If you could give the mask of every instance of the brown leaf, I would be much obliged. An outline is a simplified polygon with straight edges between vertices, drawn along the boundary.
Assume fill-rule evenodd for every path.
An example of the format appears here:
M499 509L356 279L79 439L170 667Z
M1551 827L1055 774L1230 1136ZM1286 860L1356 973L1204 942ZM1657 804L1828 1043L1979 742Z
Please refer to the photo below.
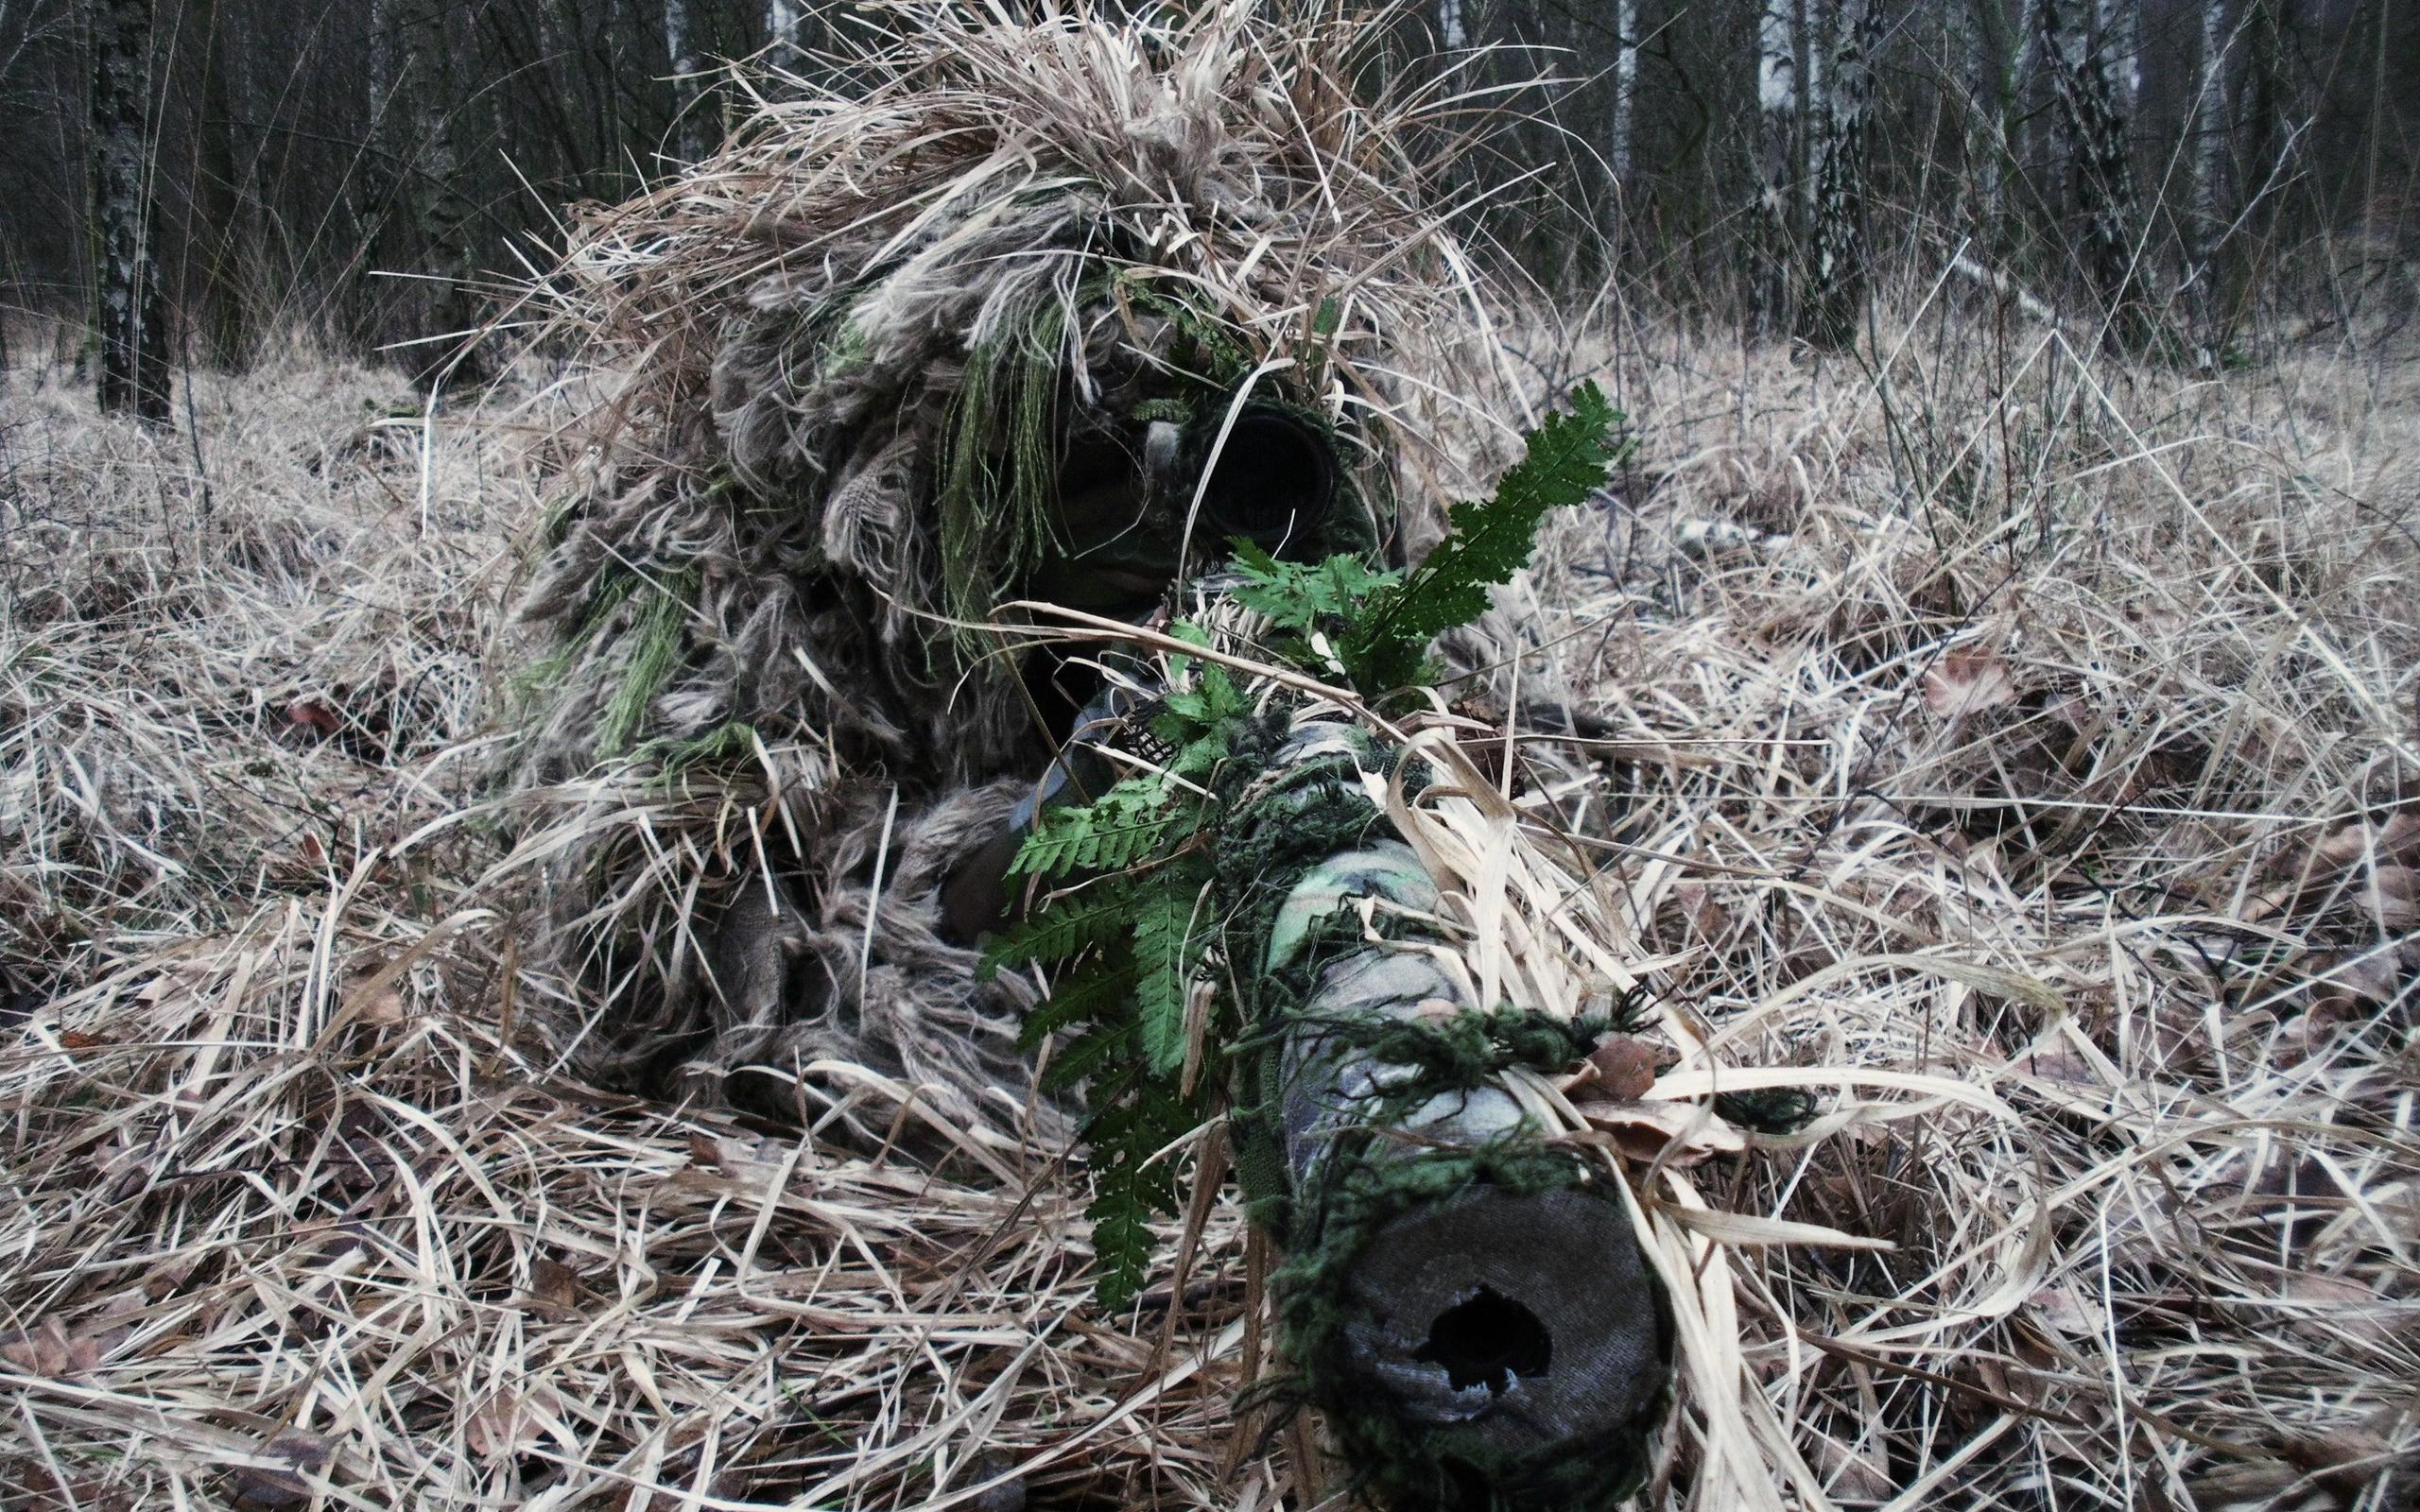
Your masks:
M1691 925L1700 935L1710 940L1721 938L1733 922L1730 912L1714 899L1711 889L1702 883L1683 883L1674 889L1674 896Z
M137 1503L126 1487L109 1485L99 1474L62 1479L55 1467L30 1456L16 1456L0 1461L0 1508L12 1512L135 1512Z
M1595 1048L1588 1057L1582 1083L1608 1100L1629 1102L1638 1099L1654 1084L1659 1057L1655 1050L1638 1036L1612 1035Z
M473 1453L490 1460L515 1456L536 1445L544 1435L548 1418L560 1415L561 1402L552 1389L543 1386L530 1393L499 1392L469 1416L465 1425L466 1441Z
M1921 679L1922 696L1927 708L1937 716L1949 719L2013 703L2019 694L2006 662L1995 651L1962 647L1945 653Z
M1598 1089L1582 1087L1570 1095L1572 1104L1593 1128L1605 1135L1624 1157L1640 1162L1662 1159L1668 1164L1689 1167L1717 1155L1737 1153L1746 1148L1745 1137L1733 1125L1696 1104L1662 1100L1618 1100L1606 1097Z
M2285 1459L2350 1505L2383 1473L2396 1466L2398 1456L2387 1439L2368 1431L2348 1428L2278 1440L2274 1448Z
M1818 1430L1813 1432L1814 1468L1835 1500L1881 1502L1887 1500L1895 1488L1886 1467L1873 1448L1856 1448Z
M2399 812L2380 827L2360 822L2345 824L2308 849L2290 849L2272 859L2265 870L2279 882L2247 906L2245 917L2256 923L2302 907L2346 906L2374 918L2391 931L2420 926L2420 816Z
M2037 1289L2028 1300L2031 1316L2049 1332L2067 1338L2099 1337L2105 1332L2108 1317L2097 1299L2088 1296L2072 1282L2053 1282Z
M2100 1081L2087 1058L2063 1037L2054 1034L2018 1057L2014 1063L2014 1069L2023 1074L2046 1080L2087 1087L2100 1087Z
M298 729L314 731L323 736L334 734L342 728L342 719L324 700L304 696L292 700L285 709L285 715L290 725Z
M99 1342L87 1333L70 1334L58 1317L46 1317L29 1330L21 1331L0 1343L0 1359L23 1373L58 1379L88 1375L97 1366L102 1350Z
M2281 1299L2299 1305L2293 1310L2300 1314L2290 1326L2294 1333L2320 1343L2350 1337L2381 1344L2393 1338L2395 1319L2377 1291L2358 1280L2316 1272L2290 1270L2277 1276L2277 1291Z
M531 1263L531 1283L527 1298L532 1309L554 1321L572 1321L580 1315L579 1304L582 1290L579 1274L570 1266L549 1257L540 1256Z
M275 1434L259 1450L260 1456L279 1463L271 1466L238 1466L233 1469L234 1499L237 1505L248 1509L282 1509L308 1504L314 1495L310 1477L322 1475L334 1457L335 1446L326 1436L289 1427Z

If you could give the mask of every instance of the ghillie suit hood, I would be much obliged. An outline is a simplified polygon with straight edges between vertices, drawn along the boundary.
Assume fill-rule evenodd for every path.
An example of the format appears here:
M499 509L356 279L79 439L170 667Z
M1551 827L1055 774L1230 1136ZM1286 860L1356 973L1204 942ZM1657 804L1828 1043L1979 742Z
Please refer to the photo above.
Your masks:
M1131 611L1125 596L1223 556L1211 455L1270 415L1290 468L1331 472L1335 504L1316 518L1260 521L1293 556L1395 552L1428 444L1413 406L1431 404L1468 319L1462 257L1430 209L1403 132L1427 104L1364 105L1345 82L1369 33L1332 17L1272 23L1236 4L1158 23L1108 25L1079 6L1025 25L951 6L914 5L831 66L833 83L759 106L724 150L650 194L586 219L549 292L618 385L567 433L544 559L523 613L557 640L527 685L539 709L523 779L540 811L516 860L542 867L549 904L542 946L579 1003L579 1060L597 1079L739 1098L793 1118L817 1112L796 1074L825 1059L908 1076L945 1098L1018 1101L1011 1047L1023 988L977 983L975 953L939 930L936 896L956 856L997 831L1049 759L1056 709L1031 661L978 627L1021 595Z

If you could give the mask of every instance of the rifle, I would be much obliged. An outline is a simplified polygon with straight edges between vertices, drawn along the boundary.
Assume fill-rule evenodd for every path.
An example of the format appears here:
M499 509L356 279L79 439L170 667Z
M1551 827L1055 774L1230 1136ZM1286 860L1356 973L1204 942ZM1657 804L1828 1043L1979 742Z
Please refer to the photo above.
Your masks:
M1282 587L1306 570L1245 550L1248 570L1198 580L1180 596L1188 611L1162 628L1039 603L1015 607L1107 648L1093 661L1104 682L1018 822L943 892L963 930L994 925L993 961L1060 967L1028 1040L1080 1024L1045 1080L1087 1086L1103 1297L1120 1301L1140 1284L1149 1207L1173 1211L1154 1160L1219 1104L1253 1221L1288 1257L1272 1280L1290 1396L1319 1407L1366 1491L1397 1507L1611 1507L1645 1477L1647 1437L1668 1405L1674 1332L1667 1297L1642 1253L1621 1176L1548 1079L1584 1062L1604 1033L1633 1027L1618 934L1586 881L1550 855L1454 741L1454 721L1434 712L1390 719L1349 686L1333 641L1348 632L1320 603L1290 616Z

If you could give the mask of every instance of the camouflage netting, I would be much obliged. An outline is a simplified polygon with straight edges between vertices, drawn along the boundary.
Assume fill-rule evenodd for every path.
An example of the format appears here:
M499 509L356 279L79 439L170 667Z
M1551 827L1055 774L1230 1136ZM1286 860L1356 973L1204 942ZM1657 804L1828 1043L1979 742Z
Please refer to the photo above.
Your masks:
M1115 28L1080 9L1022 26L928 4L891 11L890 28L832 65L830 92L763 102L726 149L648 196L586 219L552 290L618 384L562 440L559 507L525 616L558 638L527 684L535 710L522 779L532 816L514 864L541 868L548 903L540 948L562 969L582 1070L593 1077L813 1119L830 1097L811 1069L828 1057L908 1074L943 1099L1011 1112L1026 1100L1011 1043L1028 988L975 980L976 954L942 928L936 897L955 859L1000 830L1085 695L1081 673L984 624L1025 595L1127 615L1221 554L1211 454L1269 413L1313 439L1278 463L1333 471L1337 507L1271 541L1288 556L1392 553L1429 443L1411 405L1430 406L1470 289L1401 135L1420 105L1362 104L1344 82L1365 36L1339 20L1266 21L1242 5Z

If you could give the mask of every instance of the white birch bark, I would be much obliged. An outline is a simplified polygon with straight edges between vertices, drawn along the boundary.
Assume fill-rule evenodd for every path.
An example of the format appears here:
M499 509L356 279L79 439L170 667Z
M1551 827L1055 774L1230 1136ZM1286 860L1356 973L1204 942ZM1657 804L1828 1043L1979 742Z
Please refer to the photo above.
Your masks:
M700 68L690 0L664 0L663 21L674 113L670 146L676 159L691 163L703 155L704 123L700 116L699 75Z
M2135 266L2135 229L2139 223L2120 68L2102 49L2094 47L2086 14L2057 0L2042 0L2040 14L2044 53L2050 59L2057 95L2084 198L2083 232L2080 250L2083 266L2107 314L2103 328L2110 345L2124 351L2141 347L2149 337L2149 321Z
M1867 138L1874 96L1875 55L1881 39L1880 0L1839 0L1832 15L1815 140L1813 248L1808 289L1797 333L1815 347L1837 351L1854 344L1870 284L1870 252L1864 233L1864 183L1867 166ZM1809 65L1810 81L1818 71Z
M1626 193L1633 170L1635 83L1638 66L1637 0L1616 0L1615 14L1616 36L1615 63L1611 78L1612 94L1608 159L1617 196Z
M1798 59L1800 34L1798 0L1763 0L1758 27L1757 79L1758 203L1755 208L1754 300L1761 327L1767 334L1789 318L1794 266L1797 186L1796 151L1801 107Z
M2187 309L2193 325L2193 364L2198 371L2207 374L2216 369L2220 340L2216 261L2226 223L2221 196L2226 140L2226 62L2231 37L2225 24L2226 0L2203 0L2199 82L2192 115L2196 137L2192 251L2187 276Z
M98 402L103 411L128 414L152 424L165 424L170 419L169 324L156 249L156 210L149 192L151 20L149 0L99 0L91 12L91 125L94 156L93 215L98 252L95 285L99 339Z
M804 15L799 0L768 0L767 20L769 43L777 46L797 46Z
M1831 52L1842 0L1800 0L1798 32L1801 73L1796 125L1798 146L1795 173L1800 191L1802 233L1811 233L1817 213L1818 144L1831 115Z
M374 147L384 154L399 133L398 103L401 81L400 57L402 52L397 0L371 0L367 9L370 129L368 134ZM386 174L395 171L392 161L378 163L377 170Z
M2005 167L2011 152L2007 135L2007 77L2000 65L1996 43L2001 29L1984 23L1982 9L2000 0L1965 0L1952 9L1947 28L1948 42L1966 91L1969 126L1966 135L1975 216L1986 246L1996 249L2003 212Z
M2138 112L2142 83L2142 73L2136 0L2096 0L2097 61L2109 78L2112 96L2124 122L2131 124Z
M1464 5L1461 0L1437 0L1437 26L1442 46L1448 50L1460 50L1468 46L1468 34Z

